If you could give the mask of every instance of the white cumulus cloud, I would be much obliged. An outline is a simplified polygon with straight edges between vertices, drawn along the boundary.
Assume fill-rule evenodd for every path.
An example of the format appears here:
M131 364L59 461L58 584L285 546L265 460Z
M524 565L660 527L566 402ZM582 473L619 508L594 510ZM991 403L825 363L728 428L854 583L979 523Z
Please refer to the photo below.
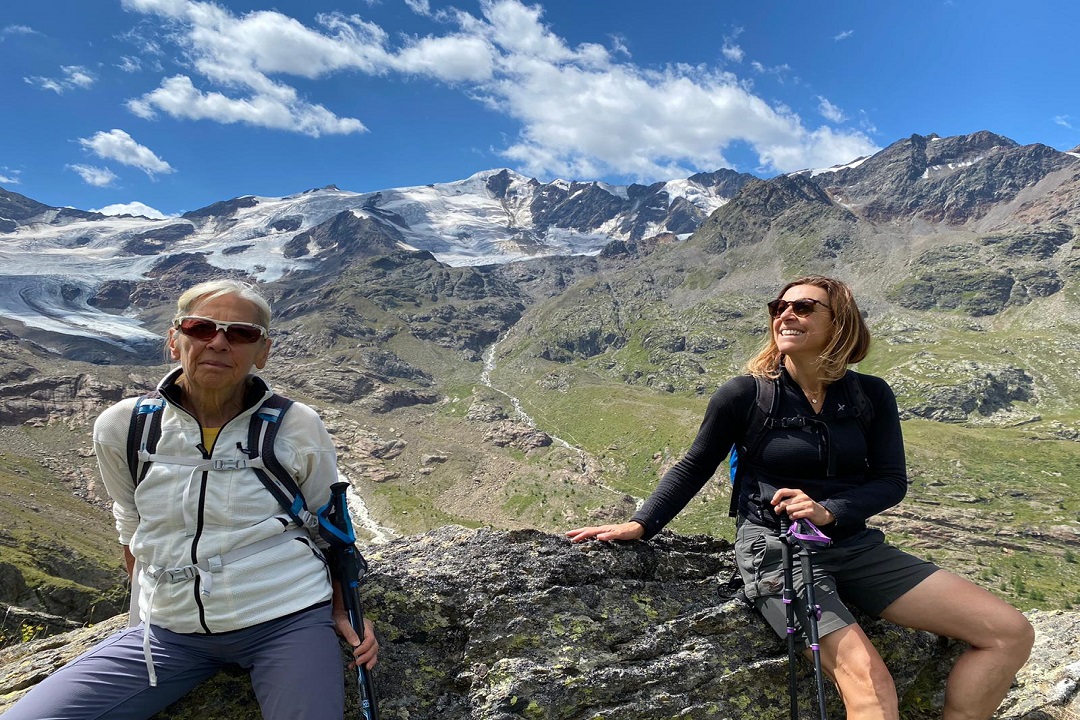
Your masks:
M106 168L80 164L68 165L68 168L78 173L84 182L95 187L106 187L110 186L117 180L117 176L110 169Z
M841 109L822 96L818 96L819 103L818 110L821 115L831 122L838 124L844 122L847 118Z
M215 88L198 88L190 75L181 74L164 79L158 88L128 102L129 110L144 118L154 118L159 111L177 118L211 120L224 123L242 123L312 135L362 133L366 127L357 119L338 116L324 106L305 101L295 88L273 76L290 75L312 79L345 69L373 73L384 72L390 60L385 49L386 34L378 27L359 18L336 13L317 16L322 30L306 27L297 20L275 11L258 11L239 16L215 4L183 0L123 0L126 9L164 16L180 24L178 41L190 62L192 72Z
M0 42L2 42L11 36L20 35L35 35L40 33L29 26L18 24L11 24L0 29Z
M310 100L296 88L297 77L316 82L332 74L356 73L393 79L397 76L447 83L493 110L519 122L519 132L498 151L528 173L582 178L625 174L645 181L729 166L725 153L732 144L747 145L757 152L762 169L785 172L819 164L835 165L878 150L864 130L813 127L787 108L765 101L741 78L709 66L642 67L634 62L624 41L608 36L606 45L590 41L573 45L545 24L543 6L515 0L480 0L479 15L451 8L433 10L428 0L406 0L406 6L443 31L422 36L395 34L355 14L323 13L310 26L277 11L265 10L239 14L219 4L189 0L121 0L126 10L161 17L171 30L164 38L180 47L184 71L162 79L158 87L128 101L128 108L142 119L169 117L251 125L317 136L366 132L363 122ZM722 54L728 61L743 62L745 53L736 43L741 27L723 39ZM818 109L834 125L845 121L841 110L821 98ZM755 61L748 65L757 73L784 76L789 66L766 67Z
M296 90L284 85L277 85L265 93L243 98L233 98L219 92L204 92L195 88L190 78L180 75L165 79L160 87L138 99L129 101L128 106L133 113L148 120L154 118L159 110L177 118L197 120L207 119L227 124L239 122L261 127L296 131L316 137L325 134L345 134L364 130L362 123L355 119L338 117L322 106L296 101Z
M819 165L825 159L829 166L877 151L878 147L862 131L808 128L799 117L786 108L769 104L732 74L698 66L675 65L661 70L648 69L580 48L571 48L542 23L540 11L513 0L501 0L484 4L485 25L477 24L500 52L495 78L481 88L486 103L518 119L523 124L518 140L505 149L504 154L528 172L540 176L586 177L610 174L628 175L650 180L730 166L724 151L736 142L749 144L757 153L764 167L786 172ZM502 20L507 15L518 18L513 25Z
M114 129L107 132L99 131L89 138L80 138L79 143L86 149L102 159L111 160L140 169L152 177L156 174L170 173L174 171L170 164L160 158L148 148L138 143L127 133L119 129Z

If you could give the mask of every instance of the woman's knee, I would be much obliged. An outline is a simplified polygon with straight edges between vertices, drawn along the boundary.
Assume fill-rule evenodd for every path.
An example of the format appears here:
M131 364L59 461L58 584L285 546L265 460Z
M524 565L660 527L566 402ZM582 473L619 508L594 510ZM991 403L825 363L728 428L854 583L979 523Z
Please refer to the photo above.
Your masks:
M1035 636L1034 628L1024 615L1010 606L1011 612L1004 612L997 620L991 632L995 635L990 641L1005 650L1021 664L1026 661L1034 644Z

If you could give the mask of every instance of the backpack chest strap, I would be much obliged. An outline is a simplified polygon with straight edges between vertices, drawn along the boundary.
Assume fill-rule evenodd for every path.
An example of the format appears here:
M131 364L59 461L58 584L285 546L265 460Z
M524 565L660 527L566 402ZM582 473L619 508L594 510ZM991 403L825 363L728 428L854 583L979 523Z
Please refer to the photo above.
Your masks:
M161 582L174 584L200 578L200 593L206 596L211 595L214 574L220 574L225 566L295 539L307 540L307 533L299 529L291 529L284 532L200 561L198 563L172 568L160 568L151 565L144 570L144 574L155 582L148 596L148 606L143 631L143 653L151 687L157 685L157 678L150 646L150 627L152 620L153 607L157 589Z
M156 582L163 581L173 584L194 579L197 575L201 580L200 593L208 597L212 591L214 574L220 573L225 566L295 539L307 539L307 534L301 529L294 528L215 556L201 560L197 563L173 568L160 568L151 565L147 567L145 574Z

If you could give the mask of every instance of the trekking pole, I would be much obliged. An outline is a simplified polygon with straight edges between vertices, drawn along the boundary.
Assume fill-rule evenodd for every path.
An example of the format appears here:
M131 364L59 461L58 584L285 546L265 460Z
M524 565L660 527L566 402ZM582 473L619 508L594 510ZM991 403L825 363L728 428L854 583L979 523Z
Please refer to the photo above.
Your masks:
M359 593L360 581L368 569L367 562L355 547L355 536L347 505L346 490L350 484L346 482L338 482L331 486L331 496L327 518L347 542L338 547L334 547L331 555L333 575L340 585L345 608L352 626L360 639L364 639L364 617ZM361 710L364 720L378 720L379 714L370 670L357 663L358 690Z
M780 516L780 531L779 538L781 542L783 573L783 593L782 598L786 612L786 625L788 658L790 715L791 720L798 720L797 684L796 667L797 659L795 633L795 610L794 601L793 558L791 539L789 535L791 523L786 513Z
M827 720L824 677L821 661L818 625L822 612L816 601L814 576L810 546L812 544L827 546L832 541L818 529L811 521L803 519L790 526L786 532L800 545L800 568L806 595L806 609L808 637L813 658L820 719ZM799 522L805 523L810 529L809 533L798 532Z

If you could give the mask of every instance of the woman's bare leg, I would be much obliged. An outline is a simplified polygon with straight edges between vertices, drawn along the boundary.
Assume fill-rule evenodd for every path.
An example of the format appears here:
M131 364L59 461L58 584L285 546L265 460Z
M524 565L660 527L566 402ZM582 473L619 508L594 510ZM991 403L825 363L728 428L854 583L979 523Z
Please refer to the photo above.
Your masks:
M848 720L898 720L898 702L894 682L879 654L861 628L857 625L850 625L839 630L834 631L821 638L819 643L823 670L834 680L845 706Z
M962 641L970 645L957 661L948 678L942 720L985 720L993 715L1007 692L1017 672L1027 660L1034 641L1034 630L1023 614L1001 599L976 585L947 571L939 570L888 606L882 613L883 618L898 625L924 630Z

